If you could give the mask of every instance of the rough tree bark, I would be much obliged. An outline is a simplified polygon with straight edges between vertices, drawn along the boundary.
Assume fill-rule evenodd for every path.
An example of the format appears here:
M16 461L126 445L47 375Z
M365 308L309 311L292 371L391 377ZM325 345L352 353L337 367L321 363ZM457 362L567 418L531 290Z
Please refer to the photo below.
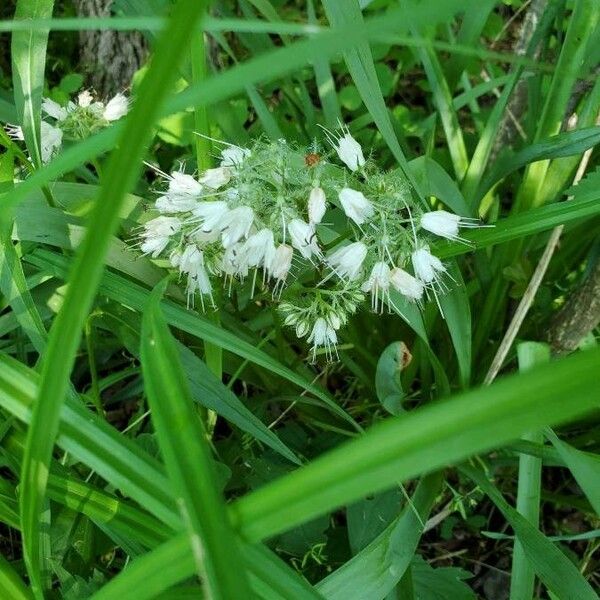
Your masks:
M106 98L124 90L129 86L133 75L143 64L147 55L148 48L145 40L140 32L90 31L80 31L81 67L87 78L87 84L91 87L102 97ZM76 0L78 15L84 17L92 17L109 16L113 0Z
M551 323L548 334L548 338L554 354L559 355L568 353L576 349L581 342L600 322L600 260L597 260L595 265L582 283L571 295L563 307L557 313Z

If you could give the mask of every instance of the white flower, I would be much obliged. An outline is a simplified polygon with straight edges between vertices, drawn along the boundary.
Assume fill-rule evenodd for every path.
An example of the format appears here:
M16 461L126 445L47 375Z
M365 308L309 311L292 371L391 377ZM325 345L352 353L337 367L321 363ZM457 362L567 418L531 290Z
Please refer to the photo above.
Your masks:
M374 208L371 202L359 191L354 190L350 188L343 188L339 193L339 199L346 215L358 225L360 225L374 215Z
M92 103L93 101L93 97L89 90L83 90L78 96L78 102L79 106L85 108L89 107Z
M181 228L182 223L177 217L171 217L159 216L145 223L142 237L144 240L141 246L143 254L151 254L154 259L162 252L170 241L170 237L178 232Z
M273 233L269 228L264 228L248 237L241 249L240 263L242 263L249 268L262 267L268 268L271 264L276 252Z
M361 242L354 242L335 251L328 257L327 262L335 273L342 279L346 278L351 281L356 279L360 273L362 265L367 254L367 248L365 244Z
M390 274L390 280L392 285L397 291L410 300L417 301L421 299L423 295L424 287L424 283L407 272L400 268L393 268Z
M156 209L163 213L180 212L187 212L195 208L203 190L202 185L195 180L192 176L178 171L173 171L169 177L169 184L168 191L157 199L156 204Z
M41 148L40 146L42 162L45 163L49 162L61 147L63 135L62 130L57 127L55 127L42 120L41 125Z
M225 275L234 276L240 274L239 262L238 258L242 244L238 243L226 248L221 259L221 270ZM240 273L244 276L247 275L247 269L245 273Z
M232 176L231 169L227 167L218 167L220 168L207 169L199 179L200 184L212 189L216 189L228 183Z
M293 247L298 250L303 257L310 260L313 255L321 256L321 252L318 246L315 230L313 226L300 219L294 219L288 223L287 228L290 235Z
M293 254L293 248L286 244L280 244L276 249L268 268L268 273L270 277L276 279L277 281L284 282L288 274L291 267Z
M251 229L254 217L253 210L249 207L245 206L241 206L227 212L221 219L222 240L223 248L228 248L237 242L243 237L247 237Z
M309 223L314 225L320 223L326 211L326 198L324 190L320 187L314 187L310 193L308 203L308 211Z
M59 121L64 120L68 115L68 111L63 107L56 102L48 98L44 98L41 105L42 111L51 117Z
M208 232L215 230L220 231L223 226L223 218L229 211L226 201L203 201L196 203L192 211L193 217L191 221L200 223L199 231Z
M236 167L242 164L245 159L250 156L251 152L249 149L233 145L230 145L221 152L222 159L220 165L222 167Z
M467 228L475 228L480 226L477 219L466 218L449 212L444 210L425 212L420 219L420 224L423 229L442 237L452 240L461 240L458 234L460 227Z
M389 296L390 276L390 267L384 262L376 262L372 269L369 278L365 281L361 287L362 291L371 293L371 300L372 308L375 312L380 304L382 311L385 302Z
M440 259L430 253L429 246L425 246L413 252L412 257L412 262L415 274L422 282L426 284L437 283L440 278L440 274L445 272L446 270Z
M188 275L187 287L186 290L188 297L188 301L198 291L201 295L202 308L204 306L203 295L210 295L212 300L212 288L209 277L204 264L204 256L201 250L198 249L196 245L191 244L186 246L178 261L178 266L181 273Z
M129 107L129 101L127 97L122 94L117 94L105 105L103 112L103 117L109 121L115 121L120 119L127 114Z
M310 335L308 339L308 343L312 343L313 361L316 356L316 352L319 347L324 347L325 349L327 359L332 359L332 349L337 343L337 335L335 329L323 317L319 317L315 322Z
M17 125L12 125L8 124L5 129L7 134L12 140L19 141L24 141L24 136L23 131L21 127Z
M351 135L348 130L344 135L338 139L338 142L335 149L341 161L345 163L348 168L353 172L364 165L365 161L362 149L360 145Z

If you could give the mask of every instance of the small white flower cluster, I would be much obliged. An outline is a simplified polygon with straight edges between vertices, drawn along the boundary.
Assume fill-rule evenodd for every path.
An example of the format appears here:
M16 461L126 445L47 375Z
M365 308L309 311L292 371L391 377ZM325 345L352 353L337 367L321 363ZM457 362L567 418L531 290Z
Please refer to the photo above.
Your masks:
M86 90L79 94L76 102L69 101L65 107L47 97L42 100L42 116L53 121L41 120L41 157L44 164L48 162L59 152L64 139L82 139L113 122L118 120L127 114L129 107L129 100L124 94L117 94L110 100L106 104L94 98L90 92ZM13 139L21 141L24 139L22 128L18 126L9 126L6 131Z
M366 160L360 145L345 127L338 133L326 132L327 139L348 171L331 164L315 142L309 153L303 155L282 140L276 142L258 141L249 149L223 143L219 166L202 172L198 178L178 170L169 174L158 171L167 184L153 205L159 215L146 222L140 235L141 252L155 258L164 257L185 277L189 304L199 295L203 309L207 298L214 307L218 290L213 281L220 276L231 294L233 283L254 297L259 272L263 273L258 283L263 291L269 288L271 299L278 302L286 326L294 327L298 338L307 338L314 358L320 347L329 359L334 356L338 331L361 304L366 293L370 294L372 309L379 312L392 305L391 289L409 301L420 303L428 293L436 297L446 289L446 266L430 251L429 234L458 241L460 227L477 227L477 222L443 210L425 211L412 198L405 178L397 172L384 173L370 160Z

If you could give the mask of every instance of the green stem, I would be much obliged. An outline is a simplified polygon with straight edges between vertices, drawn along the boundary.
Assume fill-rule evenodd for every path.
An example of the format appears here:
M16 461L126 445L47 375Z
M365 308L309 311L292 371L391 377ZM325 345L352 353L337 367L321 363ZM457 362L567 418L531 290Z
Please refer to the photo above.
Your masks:
M100 392L99 381L97 369L94 345L94 341L92 321L94 315L92 314L87 320L85 326L85 336L91 380L91 386L90 395L99 415L104 416L105 414L102 403Z

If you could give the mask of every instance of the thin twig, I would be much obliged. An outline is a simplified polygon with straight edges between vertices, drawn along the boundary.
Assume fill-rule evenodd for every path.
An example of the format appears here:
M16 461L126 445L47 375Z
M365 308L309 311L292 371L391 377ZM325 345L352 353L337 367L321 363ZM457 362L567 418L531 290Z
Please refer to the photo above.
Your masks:
M523 297L518 306L499 347L484 380L484 385L490 385L498 374L532 304L546 272L553 254L558 244L564 225L560 225L554 228L545 248L541 258L534 272ZM589 162L593 148L589 148L583 155L572 184L577 185L582 178Z

